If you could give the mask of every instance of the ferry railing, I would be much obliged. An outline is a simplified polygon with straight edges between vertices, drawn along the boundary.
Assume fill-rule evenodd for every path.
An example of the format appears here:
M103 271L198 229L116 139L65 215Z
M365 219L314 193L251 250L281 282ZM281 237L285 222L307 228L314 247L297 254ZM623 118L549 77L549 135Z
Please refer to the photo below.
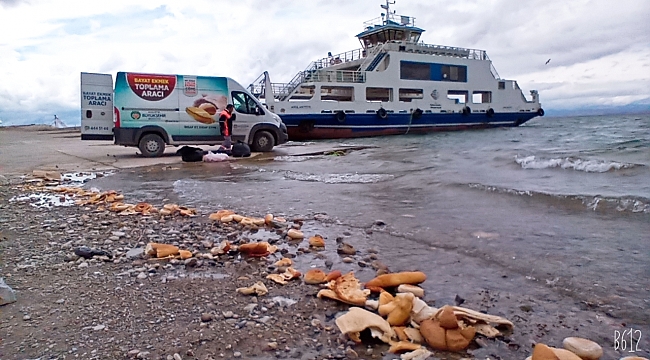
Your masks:
M343 63L362 59L367 56L364 49L357 49L338 54L329 56L315 61L313 63L315 68L311 69L306 70L320 69L335 65Z
M354 71L332 70L318 70L314 71L305 73L305 82L332 82L355 83L363 83L366 81L365 72L363 71Z
M376 25L386 25L387 21L392 21L399 24L409 26L415 26L415 17L407 16L391 13L389 12L386 17L382 16L363 22L364 30L368 30Z
M486 52L484 52L485 60L489 61L490 63L490 70L495 79L499 80L501 79L499 74L498 73L491 60L488 56Z
M259 99L265 97L265 75L263 72L258 78L248 85L248 89L250 93ZM287 86L287 83L271 83L271 87L274 98L278 98L278 95L282 93Z
M287 99L295 90L299 85L308 82L325 82L329 83L333 82L344 83L364 83L366 80L365 72L361 71L352 71L315 69L300 72L288 84L274 84L273 90L276 99L283 101Z

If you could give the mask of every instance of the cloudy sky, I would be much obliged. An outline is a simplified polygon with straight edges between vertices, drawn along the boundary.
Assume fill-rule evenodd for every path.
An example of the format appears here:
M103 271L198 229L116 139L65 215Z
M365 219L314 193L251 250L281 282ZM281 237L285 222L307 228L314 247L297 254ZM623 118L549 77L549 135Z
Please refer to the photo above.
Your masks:
M287 82L313 60L361 47L355 35L363 30L363 22L381 15L380 0L121 0L99 1L64 0L0 0L0 119L3 124L50 123L55 113L68 125L79 125L80 89L80 72L114 73L121 71L229 76L246 86L267 69L275 82ZM517 80L526 94L532 89L539 90L542 103L548 114L614 109L650 109L650 0L399 0L393 7L399 14L414 16L416 25L426 30L421 39L426 43L486 50L502 78Z

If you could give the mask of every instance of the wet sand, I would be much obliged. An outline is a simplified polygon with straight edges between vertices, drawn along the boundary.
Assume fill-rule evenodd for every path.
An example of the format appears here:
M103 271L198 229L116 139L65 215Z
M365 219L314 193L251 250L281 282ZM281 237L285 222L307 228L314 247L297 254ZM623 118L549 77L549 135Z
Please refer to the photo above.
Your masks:
M35 163L32 156L26 155L18 166L4 165L3 171L10 177L61 162L63 168L79 171L97 169L99 164L118 170L114 175L92 181L87 185L118 190L133 200L161 203L164 199L196 207L204 214L223 208L231 208L242 213L263 215L267 212L305 218L303 230L323 234L328 244L323 254L296 257L298 269L305 271L311 266L324 267L327 260L333 261L333 268L354 271L362 282L374 277L375 270L368 266L369 256L376 251L391 271L419 270L427 273L428 279L423 285L428 303L437 306L454 303L457 295L464 300L463 306L506 317L515 323L514 334L502 339L487 341L471 348L469 355L478 358L522 359L529 355L534 343L540 342L559 347L565 336L582 336L598 342L604 349L604 358L617 358L624 353L614 350L614 333L632 327L641 330L644 336L639 343L639 356L649 356L647 311L620 295L620 306L614 309L573 295L567 287L559 286L552 275L543 278L538 270L525 273L524 265L507 262L523 255L509 250L500 239L509 236L489 229L473 232L444 226L444 219L427 220L420 218L423 204L407 199L400 201L390 197L390 189L371 198L357 184L337 184L336 191L323 187L323 182L304 182L299 186L267 177L265 172L273 172L269 157L248 159L230 164L182 164L177 157L169 157L164 163L142 167L139 159L134 163L116 155L125 165L115 162L107 165L94 161L78 164L72 160L42 159ZM169 321L169 327L149 326L141 341L119 345L103 344L96 355L111 354L123 356L134 349L145 351L147 342L171 341L186 358L189 348L195 357L218 356L220 350L230 358L235 351L226 348L234 337L258 336L271 337L268 333L237 331L228 339L213 338L207 343L197 340L180 345L171 338L159 339L161 331L171 333L202 322L195 320L213 304L219 309L219 298L200 296L202 287L223 287L224 293L231 292L233 285L214 279L187 279L177 288L172 285L161 290L154 284L130 280L128 286L145 288L147 297L129 296L142 300L121 302L108 309L122 309L139 320L114 325L125 331L144 319L137 316L138 304L153 296L160 311L171 308L193 319ZM103 304L110 289L127 286L102 272L113 275L125 269L120 266L103 267L94 263L102 273L87 272L80 284L73 284L79 272L74 268L52 273L47 266L35 272L11 274L21 282L20 289L29 293L32 305L56 302L61 292L45 294L41 291L49 283L64 283L66 287L100 286L98 291L69 291L67 297L81 309L89 302ZM346 307L313 298L315 290L294 285L280 290L279 294L298 294L304 301L294 310L275 314L279 320L278 326L295 326L288 319L298 312L309 330L314 316L331 327L333 315ZM332 353L344 354L345 342L340 348L336 331L319 331L316 341L325 345L319 350L300 339L288 338L289 350L272 356L320 358ZM4 217L3 232L11 226L9 245L26 240L18 230L25 220L34 228L41 226L46 215L25 210L26 217ZM37 254L37 250L52 246L37 238L25 248L18 246L3 250L3 261L14 266ZM337 237L361 250L354 263L347 264L334 252ZM275 155L316 154L328 151L309 146L277 151ZM366 346L356 346L355 351L366 358L398 358L394 355L379 356L385 348L375 344L376 352L366 354ZM21 309L31 308L15 304L8 307L14 326L20 327ZM263 271L265 265L251 264L252 270L235 266L231 271L235 276ZM262 352L269 339L258 338L253 352L243 354L253 356ZM163 356L173 353L160 344L152 346L152 354ZM52 133L43 137L45 143L57 142L54 148L63 146ZM43 324L56 320L50 308L41 320ZM101 337L86 329L85 344L90 339L99 342ZM67 217L80 217L75 207L63 210ZM59 345L52 354L70 351L71 344ZM241 300L233 305L235 309L247 304ZM22 132L13 139L32 137ZM180 311L179 304L194 311ZM217 334L221 324L212 328ZM33 343L22 344L27 350ZM0 155L5 160L5 146ZM190 290L183 298L178 294ZM444 358L455 355L438 354ZM32 349L42 350L41 344Z

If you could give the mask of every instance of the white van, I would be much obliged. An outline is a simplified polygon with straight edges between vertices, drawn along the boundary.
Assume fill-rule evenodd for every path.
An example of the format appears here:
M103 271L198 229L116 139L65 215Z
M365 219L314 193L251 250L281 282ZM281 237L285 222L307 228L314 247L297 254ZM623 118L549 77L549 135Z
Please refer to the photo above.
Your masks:
M233 104L235 118L232 131L232 142L240 140L250 145L252 151L269 152L276 145L285 143L288 139L287 128L279 117L260 104L258 99L233 79L225 77L217 77L117 72L114 89L112 74L85 73L81 72L81 140L111 140L118 145L138 147L145 157L154 157L162 155L166 145L216 145L223 141L218 121L219 115L227 104Z

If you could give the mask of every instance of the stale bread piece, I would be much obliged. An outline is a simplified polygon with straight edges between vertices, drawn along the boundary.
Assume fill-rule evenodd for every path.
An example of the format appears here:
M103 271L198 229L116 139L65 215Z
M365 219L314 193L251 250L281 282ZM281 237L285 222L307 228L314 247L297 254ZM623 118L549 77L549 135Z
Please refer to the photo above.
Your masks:
M263 226L265 223L265 219L263 218L251 218L251 222L256 226Z
M190 251L186 250L179 250L179 254L180 258L184 260L192 257L193 255Z
M196 209L187 208L187 207L182 206L178 208L180 214L184 216L188 216L191 217L196 216Z
M342 276L341 271L337 270L334 270L328 274L325 280L327 281L325 282L329 282L338 278Z
M416 343L420 343L420 344L424 342L424 340L419 330L411 327L406 327L404 330L405 335L407 336L408 340Z
M387 321L392 325L403 325L408 322L413 305L413 301L414 295L410 293L404 294L397 294L392 304L396 305L393 310L388 314Z
M371 280L365 284L365 287L370 289L373 288L387 288L396 287L403 284L408 284L412 285L421 283L426 280L426 275L422 272L417 271L415 272L403 272L387 274L381 275Z
M406 327L404 326L392 326L393 330L395 333L399 341L408 341L408 338L404 330L405 330Z
M439 321L436 319L428 319L420 322L420 332L425 341L433 348L439 350L460 351L468 347L475 335L476 331L473 327L461 328L450 330L441 327Z
M425 348L421 348L414 351L402 354L400 357L401 360L426 360L430 358L433 354L428 350Z
M405 293L408 292L412 293L416 296L422 298L424 297L424 289L418 286L406 284L398 285L397 292L401 293Z
M289 229L287 233L287 235L290 239L295 240L300 240L304 238L304 234L300 231L296 229Z
M292 265L293 263L292 259L290 258L283 258L279 260L274 264L274 265L278 267L287 267Z
M420 323L420 331L422 336L425 340L428 345L437 350L447 350L445 334L445 329L442 328L437 321L431 319L427 319Z
M291 267L288 267L285 272L281 274L269 274L266 278L274 281L279 284L283 285L287 284L288 281L294 279L299 278L303 275L298 271L296 270Z
M451 306L445 305L439 311L436 315L436 317L439 322L441 327L445 329L454 329L458 328L458 321Z
M244 288L237 288L236 291L245 295L257 295L262 296L267 294L268 293L268 289L266 287L263 282L259 281L249 287Z
M319 235L316 235L309 238L309 244L311 247L315 247L320 248L325 247L325 243L323 237Z
M395 296L392 301L389 302L382 305L382 301L380 297L380 303L378 311L380 315L384 316L388 315L387 320L391 326L402 326L408 322L413 306L413 301L414 295L410 293L400 293Z
M220 220L223 216L230 215L234 214L234 211L230 210L219 210L215 213L213 213L209 215L209 219L212 220Z
M251 243L243 244L239 246L239 251L244 254L251 256L263 256L268 255L268 243L262 242Z
M458 319L464 319L471 323L477 323L482 322L488 324L494 323L495 324L505 326L510 332L514 328L514 324L508 320L504 318L498 316L486 314L473 310L466 308L455 306L453 306L454 313ZM482 332L479 332L483 335L488 336ZM499 330L493 329L497 331Z
M422 347L420 344L416 344L406 341L398 341L400 342L395 342L391 343L391 345L388 351L391 353L397 354L399 353L408 352L420 349Z
M544 344L540 343L538 343L534 346L533 350L532 359L535 360L560 360L560 358L554 353L553 349Z
M385 305L390 303L394 300L394 296L388 292L384 291L383 290L380 294L379 299L379 306ZM388 314L390 312L382 313L382 310L380 310L380 315L384 316Z
M348 335L349 338L357 343L361 343L360 334L364 329L370 329L372 336L386 343L390 343L395 336L394 332L388 323L380 316L364 309L357 307L351 307L348 312L336 318L335 322L340 331L344 334Z
M327 276L322 270L318 269L311 269L305 274L304 281L307 284L320 284L326 282L326 278Z
M187 107L186 109L186 113L192 117L195 120L201 123L206 124L210 124L215 123L215 121L210 113L209 113L205 110L198 107Z
M577 355L570 351L565 349L555 348L551 347L552 350L555 354L560 360L583 360Z
M364 306L370 291L362 290L358 279L354 278L354 272L350 272L335 280L333 289L337 296L339 298L348 303L360 306Z
M156 243L148 243L145 249L145 253L151 256L154 256L158 258L164 258L170 256L175 255L179 253L179 248L173 245Z

